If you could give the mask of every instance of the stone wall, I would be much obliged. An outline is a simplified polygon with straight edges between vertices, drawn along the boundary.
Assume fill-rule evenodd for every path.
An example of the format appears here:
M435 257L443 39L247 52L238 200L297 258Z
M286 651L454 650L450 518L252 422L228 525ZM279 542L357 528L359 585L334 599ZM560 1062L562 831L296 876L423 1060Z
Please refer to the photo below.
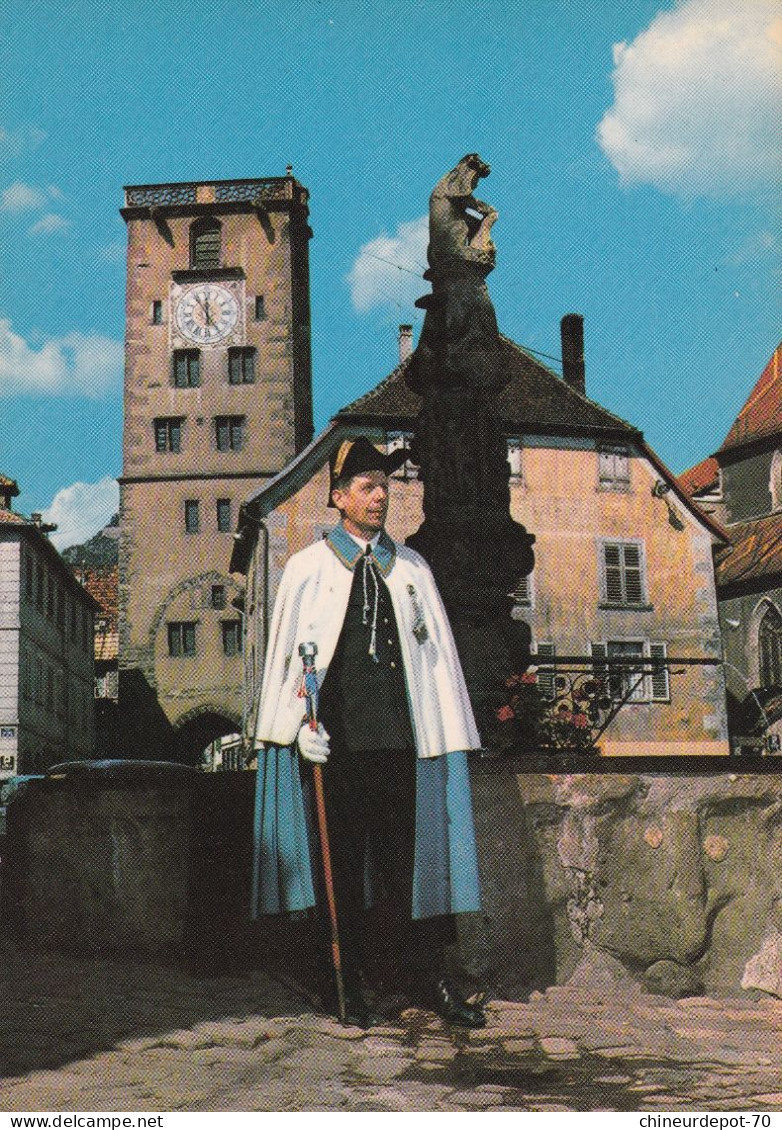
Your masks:
M782 776L764 763L756 773L627 771L558 774L526 771L519 759L471 759L484 914L460 917L460 961L469 976L501 999L525 999L530 991L575 979L635 982L666 996L736 997L766 993L782 999ZM269 948L314 960L306 923L268 920L252 925L248 920L254 773L202 774L179 766L109 762L93 770L76 767L59 780L34 781L9 807L9 849L2 917L13 916L21 944L95 952L171 952L220 967L232 955L261 965Z
M782 997L782 776L774 773L688 775L653 773L604 773L564 774L520 773L512 761L488 761L475 764L474 785L484 900L483 931L465 923L462 936L468 963L504 997L601 969L641 982L650 990L672 996L693 995L740 996L758 989Z

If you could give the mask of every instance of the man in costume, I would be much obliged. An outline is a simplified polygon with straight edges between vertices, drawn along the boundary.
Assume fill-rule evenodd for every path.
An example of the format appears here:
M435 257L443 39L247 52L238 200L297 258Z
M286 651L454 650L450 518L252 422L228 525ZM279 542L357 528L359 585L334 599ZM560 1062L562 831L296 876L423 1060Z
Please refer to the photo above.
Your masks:
M367 966L367 907L379 901L394 909L395 977L411 999L434 1008L450 1023L480 1028L486 1021L481 1005L467 1003L444 974L444 950L453 933L453 913L480 910L477 864L466 752L481 745L450 627L429 566L418 554L387 536L388 475L402 463L405 454L384 455L364 437L343 443L332 457L330 501L342 518L325 539L290 557L281 580L270 629L255 741L258 756L253 881L253 914L301 910L316 904L316 847L305 799L312 764L322 767L347 1011L350 1018L366 1027L375 1021L364 994ZM305 719L299 646L314 642L319 699L318 728L313 730Z

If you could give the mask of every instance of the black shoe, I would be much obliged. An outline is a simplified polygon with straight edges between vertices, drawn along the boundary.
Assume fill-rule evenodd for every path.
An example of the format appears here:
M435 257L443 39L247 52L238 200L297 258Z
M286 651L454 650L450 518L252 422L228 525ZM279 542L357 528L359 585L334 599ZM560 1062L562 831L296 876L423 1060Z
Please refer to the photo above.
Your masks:
M366 1029L381 1025L384 1021L382 1017L377 1014L365 1000L362 992L359 988L345 987L345 1024Z
M455 988L446 979L442 979L436 983L433 993L433 1008L446 1022L455 1026L474 1028L481 1028L486 1026L486 1016L480 1004L468 1004Z

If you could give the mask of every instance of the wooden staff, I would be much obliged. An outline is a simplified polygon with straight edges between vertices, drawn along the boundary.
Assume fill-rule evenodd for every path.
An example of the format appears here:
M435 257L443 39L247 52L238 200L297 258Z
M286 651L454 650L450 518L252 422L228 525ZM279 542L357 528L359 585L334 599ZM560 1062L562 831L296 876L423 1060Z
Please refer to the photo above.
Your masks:
M346 1023L347 1015L338 930L337 913L334 889L326 814L325 799L321 764L313 763L313 770L317 815L330 928L332 960L336 986L339 1018L342 1024ZM317 644L310 642L300 644L298 651L302 659L304 672L303 691L307 706L307 717L310 729L317 730L317 683L315 677L314 658L317 653Z

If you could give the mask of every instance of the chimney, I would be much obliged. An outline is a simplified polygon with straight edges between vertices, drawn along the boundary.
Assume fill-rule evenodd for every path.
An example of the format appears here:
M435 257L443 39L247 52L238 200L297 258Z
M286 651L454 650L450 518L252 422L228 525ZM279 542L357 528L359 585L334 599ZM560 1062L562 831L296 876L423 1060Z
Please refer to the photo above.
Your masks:
M585 373L584 350L583 316L575 313L569 313L562 317L560 325L563 375L564 382L585 396Z
M400 364L408 358L412 354L413 348L413 328L411 324L400 324L398 341L399 347L399 362Z

